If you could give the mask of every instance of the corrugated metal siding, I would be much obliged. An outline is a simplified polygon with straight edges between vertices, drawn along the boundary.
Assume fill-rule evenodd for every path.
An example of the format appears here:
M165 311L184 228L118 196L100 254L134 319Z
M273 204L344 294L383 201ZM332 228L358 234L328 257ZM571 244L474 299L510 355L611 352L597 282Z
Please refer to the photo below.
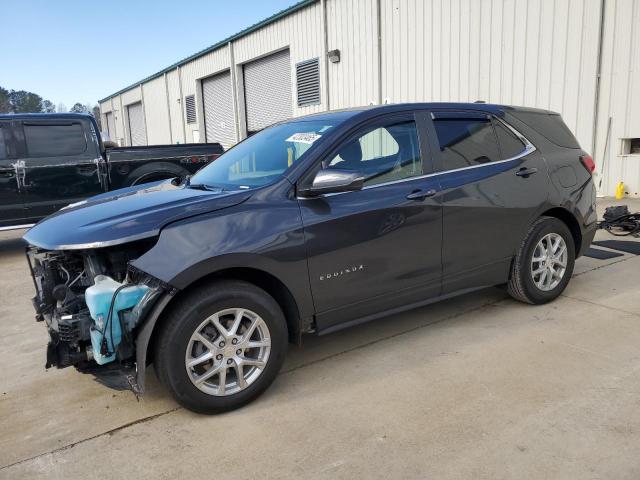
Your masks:
M120 95L123 105L129 105L138 102L142 102L141 91L138 86Z
M111 141L117 142L117 136L114 116L113 112L107 112L105 115L105 127Z
M341 61L336 64L328 63L330 105L332 109L336 109L377 103L378 91L378 67L376 21L376 0L327 0L327 20L328 50L340 49L341 55Z
M106 113L111 112L114 130L109 132L112 136L111 140L117 143L121 146L125 144L125 139L123 119L122 109L120 107L120 96L116 96L100 104L101 111Z
M181 105L184 101L184 97L191 95L196 95L196 105L201 105L202 101L198 85L199 80L221 71L229 69L229 58L228 47L224 47L220 49L205 55L187 64L180 68L180 73L182 85L182 98ZM186 124L186 143L195 142L194 131L198 130L199 141L204 141L205 134L204 129L204 123L202 118L198 118L198 122L194 124Z
M585 148L591 149L597 62L599 15L599 2L579 0L534 1L530 0L381 0L383 98L390 102L433 101L482 101L531 106L559 111Z
M172 138L171 143L185 143L183 124L182 107L180 96L180 90L178 73L177 69L167 73L166 79L168 94L169 92L169 107L171 122L171 128Z
M597 164L597 170L601 174L597 178L598 183L602 182L602 192L608 195L613 195L619 181L624 182L630 195L636 197L640 196L640 155L622 155L622 138L640 138L640 72L638 68L640 64L640 3L633 0L607 0L603 45L598 131L595 156ZM605 153L608 125L611 116L611 123L607 150Z
M144 94L144 112L146 120L147 141L149 145L160 144L167 144L171 143L171 138L169 126L169 122L166 93L163 77L159 77L147 83L143 84Z
M547 108L561 113L586 150L592 150L594 132L599 29L601 0L381 0L380 48L378 52L377 0L326 0L328 49L341 50L341 62L330 64L325 72L322 5L319 1L233 40L236 72L241 72L243 64L288 47L291 58L291 84L295 85L295 64L316 57L320 57L321 105L297 107L295 88L291 90L294 117L324 110L326 91L333 109L382 102L427 101L485 101ZM593 153L603 177L597 176L596 183L602 182L602 193L612 194L618 181L624 180L632 194L640 190L640 157L620 155L621 139L640 137L640 74L633 70L640 60L640 3L636 0L606 0L601 84L596 148ZM228 47L221 47L181 66L182 97L195 93L197 105L202 105L199 80L230 68ZM184 127L178 70L166 72L172 142L192 141L196 129L204 140L202 110L198 111L198 123ZM139 88L132 88L100 105L104 112L113 111L118 140L128 138L123 107L141 100ZM165 138L168 129L159 116L161 89L145 85L145 106L150 138ZM609 116L612 126L606 161L603 153ZM238 107L241 120L244 114L242 90ZM378 55L382 58L379 83ZM242 75L238 75L238 84L242 86ZM325 73L330 84L325 86Z
M296 63L313 58L323 56L322 19L322 10L319 2L283 18L259 30L239 39L234 42L234 54L236 64L241 64L284 48L289 48L291 62L290 81L291 85L295 85L295 72L293 67ZM294 97L295 93L292 89L292 94L293 116L300 116L325 110L326 106L320 104L298 107ZM321 63L321 90L325 88L323 68Z

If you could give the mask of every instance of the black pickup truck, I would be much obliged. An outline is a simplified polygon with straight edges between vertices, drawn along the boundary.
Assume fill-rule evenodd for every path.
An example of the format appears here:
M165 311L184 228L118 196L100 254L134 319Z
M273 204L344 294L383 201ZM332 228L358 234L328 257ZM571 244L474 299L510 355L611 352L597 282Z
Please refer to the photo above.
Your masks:
M0 230L29 227L41 219L67 205L100 193L142 183L192 174L221 154L224 149L217 143L111 148L102 140L95 119L88 114L34 114L0 115Z

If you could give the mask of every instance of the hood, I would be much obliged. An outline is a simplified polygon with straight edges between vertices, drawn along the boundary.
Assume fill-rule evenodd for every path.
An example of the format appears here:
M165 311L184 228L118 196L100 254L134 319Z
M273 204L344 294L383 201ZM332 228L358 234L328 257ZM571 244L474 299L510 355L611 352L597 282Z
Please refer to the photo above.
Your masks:
M158 235L162 227L174 221L236 205L250 197L252 193L245 191L206 191L173 185L170 180L113 191L105 193L71 205L46 218L30 229L23 237L29 244L50 250L61 250L95 248L121 244Z

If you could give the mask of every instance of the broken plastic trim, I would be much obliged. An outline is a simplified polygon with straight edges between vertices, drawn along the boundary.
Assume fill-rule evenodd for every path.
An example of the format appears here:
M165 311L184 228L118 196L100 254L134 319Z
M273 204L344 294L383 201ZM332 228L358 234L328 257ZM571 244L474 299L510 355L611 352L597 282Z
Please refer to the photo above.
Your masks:
M178 290L162 281L130 265L127 274L139 284L146 284L150 288L130 313L135 316L136 334L135 342L136 360L136 371L135 378L130 375L128 379L131 388L137 396L143 395L145 387L147 351L154 327L161 313Z

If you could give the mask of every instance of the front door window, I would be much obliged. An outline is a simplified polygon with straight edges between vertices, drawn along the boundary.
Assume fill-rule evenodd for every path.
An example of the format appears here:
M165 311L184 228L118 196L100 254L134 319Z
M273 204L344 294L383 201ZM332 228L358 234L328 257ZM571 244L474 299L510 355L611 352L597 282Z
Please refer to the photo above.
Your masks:
M422 175L422 166L416 124L411 120L380 127L373 128L348 141L333 158L328 161L325 168L350 170L362 173L365 178L364 187L399 180Z

